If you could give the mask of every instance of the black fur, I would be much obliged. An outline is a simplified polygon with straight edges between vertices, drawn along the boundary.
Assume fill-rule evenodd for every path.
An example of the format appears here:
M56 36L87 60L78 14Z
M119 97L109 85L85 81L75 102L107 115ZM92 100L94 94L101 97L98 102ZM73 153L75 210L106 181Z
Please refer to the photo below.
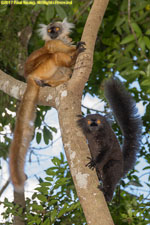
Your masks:
M141 119L137 113L137 109L135 105L135 102L131 96L126 90L120 81L110 78L105 84L105 95L112 109L116 119L121 129L124 136L124 140L122 150L115 135L115 134L105 116L97 114L87 116L78 120L78 125L82 128L83 132L87 139L92 158L87 165L90 168L96 168L96 170L98 177L102 182L102 186L100 188L104 193L105 197L107 201L111 201L113 194L116 185L119 181L129 170L133 168L136 158L136 154L139 150L140 146L141 138L142 123Z

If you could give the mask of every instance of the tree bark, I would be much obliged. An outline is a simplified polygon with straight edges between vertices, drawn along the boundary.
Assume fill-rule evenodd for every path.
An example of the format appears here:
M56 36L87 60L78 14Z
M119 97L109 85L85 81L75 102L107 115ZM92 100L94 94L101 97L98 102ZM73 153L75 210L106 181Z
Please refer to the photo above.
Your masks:
M5 73L1 70L0 71L0 90L14 98L18 100L21 100L25 91L27 85L24 82L17 80L11 76ZM50 106L55 108L55 107L56 89L54 88L46 87L42 87L40 90L40 92L37 104L39 105Z
M77 60L72 77L69 81L66 86L60 86L57 93L57 101L56 108L58 111L59 119L61 130L63 142L66 154L69 164L71 172L78 195L81 204L88 224L101 225L114 225L106 203L103 195L97 187L99 183L97 176L95 171L90 170L85 166L87 163L87 156L90 156L87 144L84 136L83 135L76 122L78 118L77 116L81 114L81 104L82 92L87 81L92 68L93 60L93 52L98 30L101 22L109 0L95 0L92 7L87 20L83 33L81 41L84 41L86 44L86 50L84 53L80 54Z
M22 193L18 193L14 191L14 203L18 205L23 208L25 208L25 199L24 192ZM15 214L14 218L13 225L25 225L24 218L23 220L22 216L16 216Z

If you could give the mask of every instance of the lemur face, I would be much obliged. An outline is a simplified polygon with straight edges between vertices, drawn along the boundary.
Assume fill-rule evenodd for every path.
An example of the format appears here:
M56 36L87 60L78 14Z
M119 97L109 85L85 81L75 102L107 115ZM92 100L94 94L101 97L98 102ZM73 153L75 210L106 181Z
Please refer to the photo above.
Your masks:
M40 28L38 30L39 36L41 36L44 41L54 40L55 39L64 40L71 32L74 27L74 24L68 22L66 17L62 22L58 21L59 22L53 22L47 25L43 24L40 24Z
M62 25L59 23L52 23L50 24L49 24L47 28L47 32L50 37L50 39L57 39L57 36L58 38L61 34L63 30Z
M105 127L105 125L107 122L105 117L101 115L97 114L93 114L91 115L87 115L86 117L79 120L78 121L78 125L84 129L88 132L94 132L92 133L99 131Z
M100 130L103 126L103 122L104 118L101 116L97 114L93 115L88 115L85 119L85 121L89 130L92 132Z

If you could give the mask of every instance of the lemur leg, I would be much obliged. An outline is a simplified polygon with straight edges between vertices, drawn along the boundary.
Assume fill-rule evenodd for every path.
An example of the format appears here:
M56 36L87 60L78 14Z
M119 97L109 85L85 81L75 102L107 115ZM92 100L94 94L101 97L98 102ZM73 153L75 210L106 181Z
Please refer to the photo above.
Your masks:
M69 68L73 66L75 64L76 60L77 57L80 52L84 50L79 49L75 51L75 52L68 55L68 54L60 52L59 53L55 53L53 57L55 58L56 66L59 67L69 67ZM65 76L64 77L63 76L61 80L60 78L58 82L57 80L51 78L43 81L44 85L46 86L48 85L54 87L59 85L63 83L68 81L70 78Z
M123 173L122 162L114 160L110 160L103 168L101 175L101 179L103 183L103 186L99 188L104 192L105 197L108 202L112 200L113 195L116 185L122 176ZM120 169L121 167L122 169L122 170Z

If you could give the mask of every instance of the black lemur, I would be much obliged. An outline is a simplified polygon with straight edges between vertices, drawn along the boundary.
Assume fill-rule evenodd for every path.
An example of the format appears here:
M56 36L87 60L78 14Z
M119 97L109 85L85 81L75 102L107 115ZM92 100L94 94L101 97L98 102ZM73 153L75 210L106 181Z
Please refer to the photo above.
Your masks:
M114 190L117 184L121 178L125 176L129 170L133 168L136 158L136 154L139 150L141 141L142 125L142 121L140 117L137 112L136 104L131 95L127 92L125 88L119 80L112 78L105 82L104 87L104 93L107 100L120 127L124 137L123 142L122 148L121 148L116 136L105 116L100 115L98 114L88 115L84 118L78 119L78 125L82 128L83 132L87 139L91 155L90 161L87 165L90 169L96 168L97 175L102 184L100 187L104 194L106 199L108 202L112 200Z

